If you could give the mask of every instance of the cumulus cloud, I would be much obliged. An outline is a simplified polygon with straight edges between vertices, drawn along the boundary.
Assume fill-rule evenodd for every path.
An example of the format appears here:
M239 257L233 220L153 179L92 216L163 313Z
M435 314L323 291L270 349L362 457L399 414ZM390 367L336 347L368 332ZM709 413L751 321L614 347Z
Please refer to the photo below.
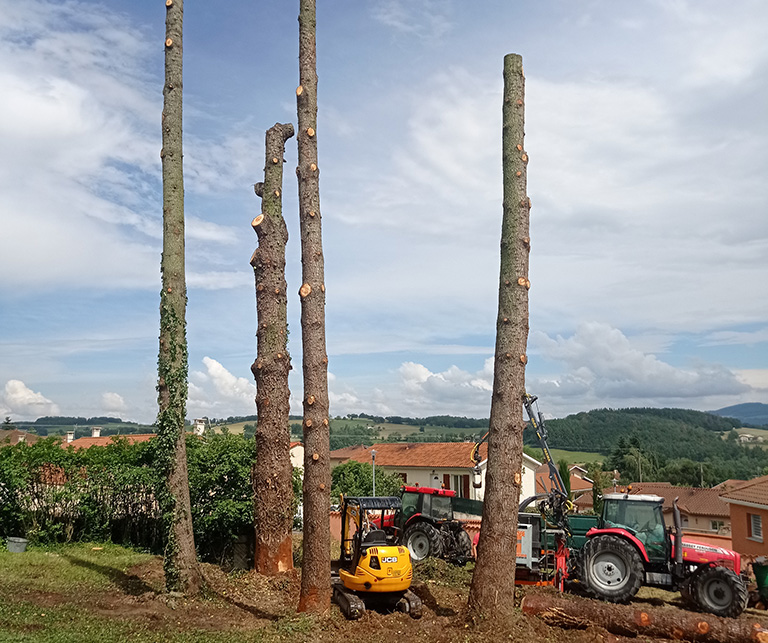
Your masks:
M35 419L42 416L59 414L59 408L57 404L45 397L42 393L33 391L24 382L13 379L6 382L2 404L6 409L6 413L12 414L20 419Z
M124 399L120 394L113 392L104 392L101 397L101 401L102 409L107 413L115 413L115 414L129 410Z
M679 368L663 361L656 356L637 349L621 331L606 324L593 322L580 324L574 334L568 337L557 336L552 338L541 332L532 334L531 343L533 350L543 358L561 364L565 370L555 375L533 378L533 385L542 396L549 395L560 398L577 398L604 406L615 405L615 401L642 401L647 405L674 405L681 402L726 396L736 396L750 392L751 387L724 365L699 363L685 368Z
M467 416L487 416L489 412L493 378L493 358L488 358L485 362L482 370L474 373L463 370L454 365L441 372L432 372L425 365L407 361L401 365L398 371L400 386L404 396L401 402L396 408L407 408L409 413L416 415L425 415L445 413Z

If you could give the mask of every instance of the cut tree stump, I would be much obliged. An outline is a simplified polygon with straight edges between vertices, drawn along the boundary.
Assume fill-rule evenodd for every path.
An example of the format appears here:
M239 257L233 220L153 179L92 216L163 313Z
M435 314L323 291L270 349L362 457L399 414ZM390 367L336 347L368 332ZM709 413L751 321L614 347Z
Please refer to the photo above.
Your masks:
M527 614L537 616L549 624L568 629L584 629L592 625L601 627L618 636L642 636L707 643L768 643L768 627L754 618L730 619L672 608L610 604L595 600L572 597L567 598L552 594L538 593L525 596L521 604L522 611Z

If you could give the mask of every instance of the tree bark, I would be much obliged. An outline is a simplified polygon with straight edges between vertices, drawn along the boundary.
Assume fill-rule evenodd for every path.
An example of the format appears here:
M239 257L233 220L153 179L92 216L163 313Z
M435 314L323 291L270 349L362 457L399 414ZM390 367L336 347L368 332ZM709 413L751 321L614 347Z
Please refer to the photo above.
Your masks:
M521 481L523 429L522 402L525 389L525 373L528 326L528 303L529 215L530 203L526 191L526 170L528 158L523 149L524 127L524 79L521 56L509 53L504 60L504 87L502 144L503 160L503 216L501 238L500 282L492 400L490 418L485 498L476 565L469 595L469 607L473 612L486 615L511 611L514 607L509 597L514 595L514 572L516 561L516 528Z
M183 168L182 147L182 46L183 0L166 1L167 12L166 23L164 104L162 119L163 249L161 264L162 279L158 368L158 407L156 450L158 466L166 480L165 488L159 491L158 497L163 513L167 541L164 554L164 567L167 590L193 595L200 593L201 575L196 556L191 515L185 440L185 428L188 367L185 312L186 305Z
M315 0L300 0L299 29L299 62L300 84L297 90L298 142L298 178L302 268L302 285L300 289L303 357L304 411L303 430L305 455L303 490L303 560L299 611L324 612L330 609L331 590L330 575L330 530L329 521L330 501L329 412L325 326L325 292L319 188L319 172L317 152L317 84L315 34L316 15Z
M285 278L285 254L288 232L282 213L282 185L285 142L294 134L293 125L277 123L266 132L266 160L263 183L261 187L262 213L253 220L252 225L258 236L258 246L251 259L256 285L257 329L257 357L251 368L256 381L258 421L255 435L256 457L253 472L255 523L255 567L257 572L272 576L293 568L292 553L292 467L290 459L289 394L288 378L291 367L287 344L287 286Z
M752 640L761 643L768 643L768 629L755 618L726 619L705 614L670 608L610 604L599 601L541 593L526 595L520 605L524 613L537 616L549 624L570 629L583 629L590 625L597 625L619 636L642 636L711 643L745 643Z

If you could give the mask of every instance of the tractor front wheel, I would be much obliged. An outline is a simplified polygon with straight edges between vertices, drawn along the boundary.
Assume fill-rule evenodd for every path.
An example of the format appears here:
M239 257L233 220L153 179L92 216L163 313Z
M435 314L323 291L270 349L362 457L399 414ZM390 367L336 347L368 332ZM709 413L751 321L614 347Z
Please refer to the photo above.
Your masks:
M724 567L710 567L697 572L692 581L692 596L697 607L702 610L718 616L736 618L746 609L748 598L748 592L746 586L738 575L731 570Z
M607 534L596 536L586 542L582 553L580 576L588 592L597 597L612 602L626 602L636 594L644 580L644 569L639 553L631 544L617 536Z
M404 544L408 548L413 561L419 561L423 560L429 556L440 557L443 555L443 546L442 537L438 529L429 523L425 522L417 522L406 529L404 536Z

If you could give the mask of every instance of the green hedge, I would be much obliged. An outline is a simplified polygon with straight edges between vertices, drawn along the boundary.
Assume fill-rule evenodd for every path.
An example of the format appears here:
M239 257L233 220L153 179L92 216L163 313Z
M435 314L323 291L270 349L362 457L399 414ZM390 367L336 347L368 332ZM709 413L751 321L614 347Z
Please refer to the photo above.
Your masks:
M0 448L0 538L23 536L34 542L47 543L86 540L101 540L140 547L156 553L162 553L163 541L160 510L154 497L158 482L153 441L130 444L127 439L116 437L111 445L75 451L72 447L62 450L59 439L52 438ZM187 447L191 501L196 544L200 559L217 562L227 546L242 536L251 537L253 528L253 498L251 482L251 469L254 459L254 441L232 434L210 434L201 438L187 435ZM294 485L294 505L301 485Z

